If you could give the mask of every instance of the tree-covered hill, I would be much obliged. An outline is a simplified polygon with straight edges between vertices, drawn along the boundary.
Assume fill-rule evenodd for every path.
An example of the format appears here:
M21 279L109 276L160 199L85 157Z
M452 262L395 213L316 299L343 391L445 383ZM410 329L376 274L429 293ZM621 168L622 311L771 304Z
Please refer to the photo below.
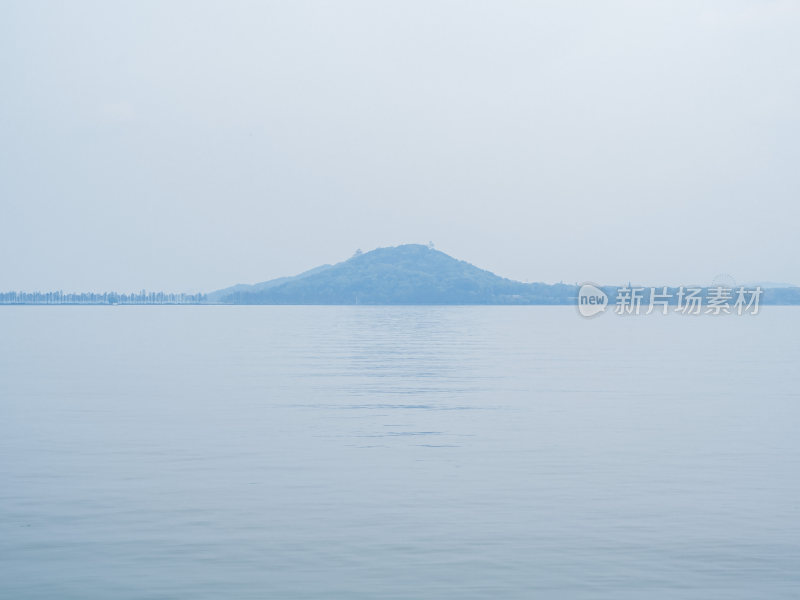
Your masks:
M212 300L237 304L565 304L573 302L577 292L575 286L522 283L501 277L423 245L409 244L395 247L381 248L354 256L348 260L334 265L321 267L292 278L284 278L250 286L237 286L209 294Z

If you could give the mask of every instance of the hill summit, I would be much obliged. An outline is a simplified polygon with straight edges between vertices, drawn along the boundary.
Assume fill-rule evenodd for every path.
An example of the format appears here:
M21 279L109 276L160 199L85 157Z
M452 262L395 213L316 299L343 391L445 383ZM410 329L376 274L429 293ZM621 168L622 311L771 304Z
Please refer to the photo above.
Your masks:
M253 285L239 285L210 293L209 300L223 303L242 304L366 304L387 305L434 304L565 304L575 300L576 287L566 285L528 284L504 278L427 246L418 244L407 244L394 247L379 248L365 253L358 253L348 260L332 265L324 265L292 277L285 277Z

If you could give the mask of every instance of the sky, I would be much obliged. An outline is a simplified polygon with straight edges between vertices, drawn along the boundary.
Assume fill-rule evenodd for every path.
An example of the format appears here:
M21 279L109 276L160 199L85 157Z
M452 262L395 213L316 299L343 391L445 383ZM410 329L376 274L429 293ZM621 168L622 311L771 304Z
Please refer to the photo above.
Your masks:
M438 249L501 275L524 281L666 284L707 284L724 272L737 281L800 282L798 235L800 182L800 3L772 1L599 2L287 1L5 2L0 21L0 290L128 291L141 289L194 292L266 280L349 258L355 250L432 241Z

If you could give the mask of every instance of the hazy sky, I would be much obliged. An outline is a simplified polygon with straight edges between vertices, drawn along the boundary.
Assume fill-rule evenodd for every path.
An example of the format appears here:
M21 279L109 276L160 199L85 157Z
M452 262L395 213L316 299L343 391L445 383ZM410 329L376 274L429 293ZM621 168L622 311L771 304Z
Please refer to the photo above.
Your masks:
M798 232L800 181L800 2L566 2L407 2L235 2L80 2L3 1L0 35L0 291L20 289L197 291L273 278L349 257L355 249L433 240L439 250L519 280L706 284L722 272L740 280L800 281Z

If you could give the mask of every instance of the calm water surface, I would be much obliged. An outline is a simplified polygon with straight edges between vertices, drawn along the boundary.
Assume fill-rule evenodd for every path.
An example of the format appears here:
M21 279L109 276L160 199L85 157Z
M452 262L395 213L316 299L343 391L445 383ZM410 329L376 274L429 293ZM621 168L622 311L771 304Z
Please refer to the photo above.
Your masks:
M787 599L800 597L800 346L800 308L766 307L758 317L613 317L584 320L568 307L51 307L0 307L0 597L12 599L496 599Z

